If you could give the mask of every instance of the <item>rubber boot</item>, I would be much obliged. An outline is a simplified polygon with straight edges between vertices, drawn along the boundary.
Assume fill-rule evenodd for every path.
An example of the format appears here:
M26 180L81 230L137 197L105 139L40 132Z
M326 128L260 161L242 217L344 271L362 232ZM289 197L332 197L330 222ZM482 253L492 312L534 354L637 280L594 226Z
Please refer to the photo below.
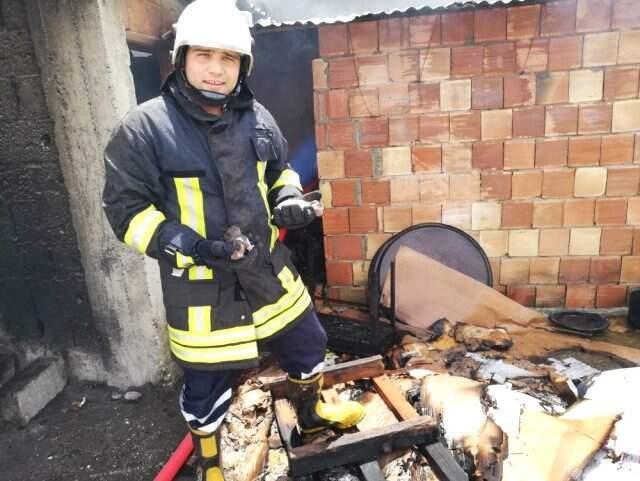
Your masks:
M306 434L317 432L330 427L345 429L352 427L362 420L365 414L363 406L355 401L342 401L337 404L329 404L320 400L320 393L323 382L323 376L321 372L311 378L302 380L288 376L288 396L296 410L299 426L302 432Z
M222 470L220 447L220 427L214 433L207 433L199 430L191 429L193 443L197 458L196 465L196 481L224 481L224 476Z

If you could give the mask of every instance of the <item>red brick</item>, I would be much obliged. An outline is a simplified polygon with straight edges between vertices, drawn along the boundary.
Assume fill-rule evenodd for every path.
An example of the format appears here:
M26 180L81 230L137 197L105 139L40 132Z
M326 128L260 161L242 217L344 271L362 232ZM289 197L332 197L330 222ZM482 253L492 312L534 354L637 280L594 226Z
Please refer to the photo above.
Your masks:
M533 216L533 203L529 202L504 202L502 205L502 228L529 228L532 226Z
M507 10L507 38L512 39L519 39L536 37L539 31L540 9L540 5L528 5L530 6L510 7Z
M622 258L622 268L620 282L629 283L636 283L640 282L640 256L627 256Z
M336 207L347 206L354 206L359 204L359 198L360 182L357 180L335 180L331 182L331 189L332 205Z
M473 144L472 159L472 167L475 169L501 169L503 166L503 161L504 155L502 142L482 142Z
M594 222L594 216L595 204L594 200L584 199L576 199L572 200L565 201L564 212L564 218L563 225L572 227L577 226L593 226Z
M506 40L506 8L494 8L492 9L479 9L475 11L474 25L475 35L475 42Z
M357 69L359 84L362 85L376 85L388 83L390 79L389 75L387 59L387 55L361 55L357 57Z
M536 307L559 307L564 305L565 291L565 286L557 286L541 285L536 287Z
M453 76L468 76L481 74L483 67L483 47L480 45L457 47L452 49L452 65L451 72Z
M564 209L564 203L561 201L542 201L534 203L533 214L533 227L557 227L563 225Z
M536 77L533 75L520 75L510 74L504 76L504 106L507 107L531 105L535 103L536 83Z
M554 73L542 72L537 75L536 103L545 105L547 104L566 103L569 101L569 77L568 72L558 72Z
M636 97L638 93L639 75L639 71L638 67L620 67L607 69L605 73L604 96L605 100L631 98Z
M564 106L547 106L546 111L545 127L547 136L560 135L574 135L577 133L578 121L578 107L574 105L566 105Z
M492 199L503 200L511 198L511 173L504 173L500 172L492 173L486 172L488 173L482 173L481 178L481 199Z
M542 6L541 36L552 35L558 35L567 34L575 32L576 16L576 4L575 0L561 0L547 3Z
M343 262L340 263L336 262L327 262L326 265L327 283L331 285L353 285L352 268L351 263Z
M470 170L472 166L472 156L471 145L467 144L445 144L443 147L443 155L442 162L444 171L463 171Z
M393 118L389 119L389 135L390 145L400 145L414 143L419 137L419 121L418 117L404 117L400 118Z
M438 111L440 107L440 86L437 82L433 84L413 83L409 85L410 109L411 113L425 113Z
M531 307L535 306L536 290L536 286L514 286L510 285L512 286L507 286L507 296L516 302L526 307Z
M567 198L572 197L574 186L574 171L570 169L564 169L562 170L545 170L543 177L543 189L542 196L545 198Z
M575 257L573 258L562 258L560 263L559 280L560 283L586 283L589 278L591 258L579 258Z
M409 112L409 101L408 84L393 83L379 87L379 95L380 111L382 115L404 114Z
M585 134L600 133L607 133L611 131L612 113L612 106L609 104L600 104L596 105L581 105L579 109L578 130L581 135Z
M473 28L474 24L473 11L463 11L459 12L446 13L442 15L442 44L464 44L473 42L474 36Z
M596 304L596 308L607 308L622 307L626 306L627 286L619 285L597 285Z
M327 116L332 119L349 118L349 110L348 95L347 90L341 89L334 89L327 92L325 97L327 106L326 107Z
M632 167L608 168L606 194L608 196L632 196L637 195L640 178L640 167L636 166Z
M603 255L627 255L632 253L632 245L634 234L633 229L625 228L602 228L600 253Z
M379 20L379 42L380 50L393 50L403 48L407 48L409 45L409 18L390 18Z
M528 169L534 167L535 151L535 141L531 139L529 140L519 140L509 141L505 143L504 154L504 163L505 169Z
M560 138L558 139L546 139L538 140L536 143L535 166L538 167L562 166L567 165L568 151L568 142L567 138Z
M347 236L339 236L330 238L333 244L333 250L334 258L338 260L359 260L364 258L363 251L363 236L354 236L351 235Z
M404 51L391 52L389 55L389 71L390 77L393 82L416 82L419 78L420 57L418 49L409 51L404 50Z
M558 70L569 70L580 67L582 64L583 36L573 36L569 37L553 38L549 40L549 70L553 71Z
M601 137L573 137L569 139L569 145L568 164L571 166L598 165L600 161L601 147Z
M602 165L629 164L633 162L634 150L634 134L621 134L602 137L601 159L600 164Z
M316 124L315 129L315 136L316 146L317 150L325 150L327 147L327 139L326 126L324 125Z
M378 230L377 215L377 209L374 207L354 207L349 209L349 220L350 232L358 233L376 232Z
M368 204L387 205L390 201L390 188L389 181L362 180L362 200L363 204Z
M514 171L512 178L512 199L525 199L537 197L540 197L542 193L543 172L535 170L525 170L521 171Z
M389 142L389 129L388 120L384 118L380 119L375 118L371 119L363 119L358 123L359 129L360 146L365 147L386 146Z
M358 87L358 78L356 70L355 59L352 57L346 57L344 58L338 58L330 59L328 63L329 66L328 71L329 75L328 82L329 88L333 89L338 88Z
M450 120L450 141L468 141L479 140L481 136L481 115L479 111L468 111L470 112L451 113Z
M432 142L437 141L449 141L449 114L439 114L437 115L433 115L421 116L419 121L420 127L420 140Z
M349 226L348 209L344 208L332 208L328 209L325 209L322 218L324 235L340 234L349 232Z
M344 163L345 175L348 177L370 177L373 173L373 163L371 154L368 150L360 151L351 150L344 152Z
M420 15L422 16L410 17L409 21L410 37L410 46L432 46L441 44L441 15Z
M354 137L354 131L353 124L349 121L341 121L328 124L328 143L330 147L337 149L350 149L355 146Z
M611 22L611 0L578 0L577 7L576 31L580 32L586 32L608 30Z
M460 174L452 174L449 176L450 182L450 188L449 199L456 201L477 200L479 197L479 175L476 173L462 173Z
M618 29L635 28L640 27L640 4L635 0L617 0L614 4L613 12L612 27Z
M351 53L374 52L378 50L378 22L374 21L366 21L362 22L350 22L348 25L351 44Z
M484 74L502 74L515 72L516 65L515 44L512 42L504 42L500 43L485 45L484 50Z
M503 77L474 77L472 80L472 108L481 110L492 109L498 109L503 107Z
M531 108L513 109L513 137L536 137L543 136L545 132L545 112L544 107L529 107Z
M522 73L533 73L546 71L548 67L549 53L549 39L538 39L529 40L519 40L516 44L516 52L517 72Z
M415 172L440 172L442 169L442 148L439 146L415 146L412 150L413 167Z
M435 174L433 175L425 176L420 179L420 197L421 201L434 202L447 200L449 196L449 178L448 174Z
M568 308L592 308L595 302L596 286L567 286L565 306Z
M317 123L326 121L327 117L326 110L326 92L321 92L317 91L313 93L314 101L314 119Z
M621 265L621 261L620 257L593 257L591 263L590 282L598 284L601 283L611 283L620 281Z
M337 55L343 55L349 53L348 33L346 24L333 24L320 26L318 28L319 52L321 57Z
M351 117L371 117L380 115L378 88L357 88L349 91L349 112Z

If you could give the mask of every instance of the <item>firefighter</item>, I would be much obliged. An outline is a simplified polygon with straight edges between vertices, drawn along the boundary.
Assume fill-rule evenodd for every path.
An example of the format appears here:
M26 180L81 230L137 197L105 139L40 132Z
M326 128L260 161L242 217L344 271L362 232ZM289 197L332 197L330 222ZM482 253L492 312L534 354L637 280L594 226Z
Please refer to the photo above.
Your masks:
M232 0L196 0L185 8L178 21L172 58L174 69L162 87L161 95L131 110L116 127L105 150L106 180L103 195L104 211L118 239L158 261L168 324L168 337L172 356L183 369L184 383L178 404L191 432L198 457L197 480L224 480L220 460L219 430L232 398L232 385L242 369L256 365L262 345L274 353L288 376L289 397L297 411L300 428L307 433L330 427L349 428L365 415L362 406L354 402L324 403L319 399L326 337L313 308L311 298L292 263L287 248L278 241L278 227L290 229L304 227L322 213L319 204L303 196L298 175L287 165L287 143L271 115L254 97L246 81L253 67L252 42L247 13L239 11Z

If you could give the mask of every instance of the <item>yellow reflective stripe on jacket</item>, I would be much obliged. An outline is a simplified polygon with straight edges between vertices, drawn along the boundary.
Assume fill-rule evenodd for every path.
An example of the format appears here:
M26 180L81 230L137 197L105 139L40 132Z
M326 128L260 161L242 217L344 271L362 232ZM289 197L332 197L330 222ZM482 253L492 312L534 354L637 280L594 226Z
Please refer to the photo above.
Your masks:
M174 178L180 210L181 219L181 223L190 227L205 239L206 237L206 232L203 195L198 177L185 177L183 178ZM189 280L196 280L213 279L213 271L209 268L205 266L194 266L188 269ZM191 260L191 266L194 260Z
M196 333L207 333L211 332L212 326L212 311L211 306L188 306L188 320L189 332Z
M296 281L288 267L284 267L278 277L279 277L287 293L283 296L275 303L264 307L254 313L253 316L258 340L271 336L282 329L295 320L308 308L311 303L311 298L300 277Z
M179 359L187 363L202 364L207 364L249 360L254 359L258 357L258 350L256 341L247 343L229 346L221 347L191 348L182 346L174 342L170 341L170 347L173 354Z
M159 211L151 204L145 209L134 216L129 223L124 239L125 243L133 247L141 253L146 253L148 246L152 237L160 223L164 221L166 217L163 213Z
M187 268L193 266L194 262L192 258L193 257L182 255L184 254L176 253L176 264L178 268L183 268L181 269Z
M284 169L279 177L269 189L269 193L270 192L275 189L289 185L299 188L302 192L302 188L299 175L295 171L291 169Z
M271 223L271 212L268 201L267 194L267 187L264 181L265 177L266 166L266 162L257 162L258 182L257 186L258 188L264 203L267 215L267 220L268 224L271 229L270 250L274 248L275 245L278 238L278 228Z
M198 333L180 330L169 326L169 337L172 342L177 343L185 347L222 347L234 344L239 344L256 341L255 329L253 325L247 325L217 330L206 333Z

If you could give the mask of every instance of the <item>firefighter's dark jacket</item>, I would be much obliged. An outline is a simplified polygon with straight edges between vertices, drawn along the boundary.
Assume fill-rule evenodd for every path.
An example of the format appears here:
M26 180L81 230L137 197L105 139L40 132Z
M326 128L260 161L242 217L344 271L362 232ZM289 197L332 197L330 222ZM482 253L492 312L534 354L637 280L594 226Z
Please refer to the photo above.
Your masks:
M270 113L254 99L246 84L230 103L222 116L210 116L182 95L173 74L164 85L162 95L135 108L117 126L105 151L106 181L103 196L105 213L117 237L139 251L159 261L172 355L183 365L207 369L251 366L258 358L257 342L292 326L311 307L311 298L290 260L288 250L277 240L278 230L270 222L272 206L283 198L301 193L299 177L288 167L286 142ZM257 248L257 256L237 269L211 268L194 263L194 244L202 238L221 240L226 227L236 224Z

